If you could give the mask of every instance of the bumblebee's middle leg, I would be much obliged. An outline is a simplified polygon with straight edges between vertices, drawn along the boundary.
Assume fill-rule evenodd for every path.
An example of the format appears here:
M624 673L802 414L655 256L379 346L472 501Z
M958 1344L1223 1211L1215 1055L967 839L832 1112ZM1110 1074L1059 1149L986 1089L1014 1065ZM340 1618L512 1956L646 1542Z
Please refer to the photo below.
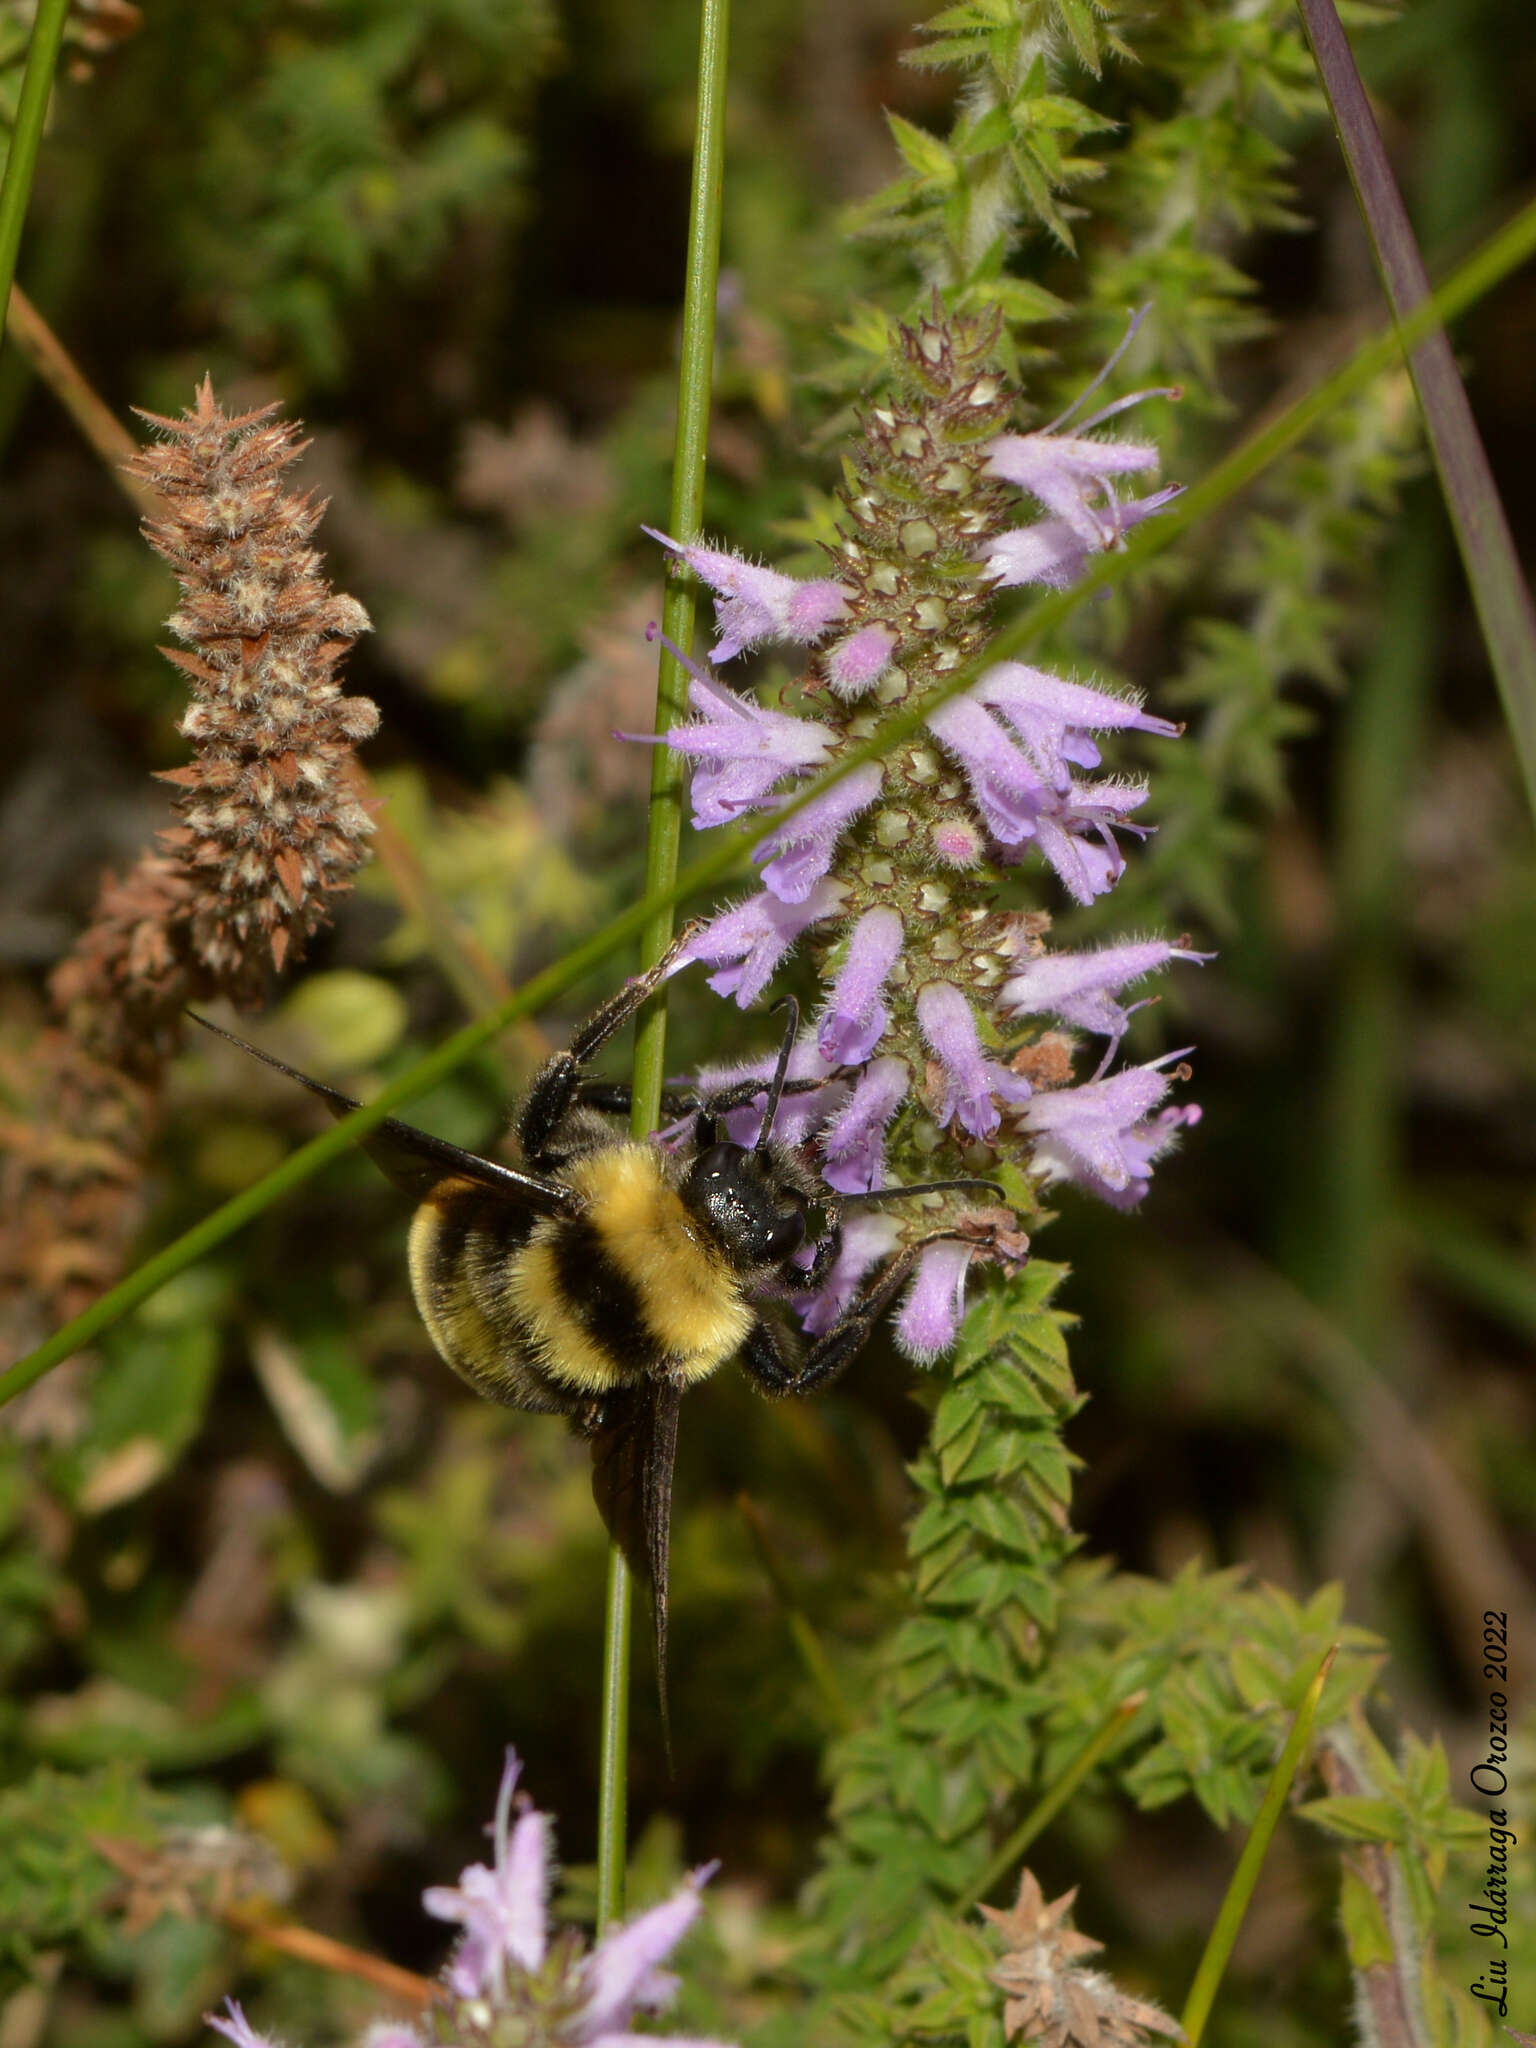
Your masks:
M552 1055L536 1077L516 1124L517 1134L525 1159L536 1168L548 1163L548 1149L558 1126L583 1097L589 1105L606 1110L619 1100L619 1084L595 1084L585 1095L581 1072L605 1042L619 1032L676 968L677 957L698 927L690 923L653 967L629 982L587 1019L574 1035L569 1048Z

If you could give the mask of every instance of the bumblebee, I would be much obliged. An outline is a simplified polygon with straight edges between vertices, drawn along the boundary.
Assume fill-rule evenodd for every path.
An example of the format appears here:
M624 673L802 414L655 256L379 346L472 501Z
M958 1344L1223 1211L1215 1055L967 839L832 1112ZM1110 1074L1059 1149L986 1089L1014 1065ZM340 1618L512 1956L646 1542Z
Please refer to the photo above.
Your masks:
M929 1242L960 1234L949 1224L904 1247L827 1330L805 1345L784 1314L785 1295L815 1291L829 1276L841 1250L843 1209L953 1190L996 1192L989 1182L953 1179L844 1196L827 1187L803 1154L772 1136L782 1096L806 1085L785 1080L799 1021L793 998L755 1145L730 1143L720 1120L765 1094L761 1079L680 1106L693 1128L677 1149L627 1136L630 1088L588 1077L585 1067L674 970L682 944L611 998L539 1072L513 1125L525 1168L493 1161L388 1118L360 1141L381 1170L417 1204L409 1232L409 1271L416 1304L439 1356L482 1396L520 1410L560 1413L592 1447L594 1498L611 1536L652 1591L656 1655L664 1718L670 1506L681 1395L734 1358L764 1394L813 1393L849 1365ZM199 1017L198 1021L297 1081L342 1116L358 1104Z

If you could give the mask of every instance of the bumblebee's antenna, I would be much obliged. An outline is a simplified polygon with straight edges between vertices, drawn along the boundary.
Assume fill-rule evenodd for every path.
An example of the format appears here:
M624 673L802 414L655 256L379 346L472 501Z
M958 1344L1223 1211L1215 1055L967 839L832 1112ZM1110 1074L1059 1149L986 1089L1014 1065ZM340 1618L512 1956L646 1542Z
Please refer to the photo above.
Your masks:
M791 996L785 996L772 1007L785 1009L788 1016L787 1028L781 1045L773 1078L769 1088L763 1120L754 1152L761 1155L768 1147L784 1090L788 1066L799 1026L799 1008L797 1000Z
M845 1207L857 1204L878 1204L933 1193L968 1190L979 1190L1003 1198L1004 1190L997 1184L980 1178L961 1178L918 1184L894 1186L850 1194L839 1194L838 1207Z

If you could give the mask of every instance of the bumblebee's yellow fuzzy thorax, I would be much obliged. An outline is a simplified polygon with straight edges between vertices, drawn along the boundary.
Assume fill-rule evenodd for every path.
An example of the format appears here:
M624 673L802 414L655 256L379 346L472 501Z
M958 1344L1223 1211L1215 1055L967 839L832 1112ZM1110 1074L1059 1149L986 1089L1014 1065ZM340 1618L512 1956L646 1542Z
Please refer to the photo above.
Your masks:
M604 1252L637 1293L650 1338L684 1381L702 1378L735 1356L754 1320L727 1264L702 1238L675 1188L667 1181L663 1159L653 1146L636 1142L612 1148L573 1164L568 1181L587 1201L586 1217Z

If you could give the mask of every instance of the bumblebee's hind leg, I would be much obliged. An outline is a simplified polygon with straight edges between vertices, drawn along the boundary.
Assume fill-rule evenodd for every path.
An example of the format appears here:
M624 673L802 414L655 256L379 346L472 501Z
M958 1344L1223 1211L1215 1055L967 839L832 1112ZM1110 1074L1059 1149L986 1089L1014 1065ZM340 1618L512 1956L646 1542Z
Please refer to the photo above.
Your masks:
M676 969L677 957L698 927L690 923L654 967L629 982L585 1021L566 1050L554 1054L539 1071L516 1123L517 1134L525 1159L536 1169L557 1162L550 1148L560 1123L579 1105L623 1114L629 1094L617 1084L585 1084L581 1072L607 1040L618 1032Z

